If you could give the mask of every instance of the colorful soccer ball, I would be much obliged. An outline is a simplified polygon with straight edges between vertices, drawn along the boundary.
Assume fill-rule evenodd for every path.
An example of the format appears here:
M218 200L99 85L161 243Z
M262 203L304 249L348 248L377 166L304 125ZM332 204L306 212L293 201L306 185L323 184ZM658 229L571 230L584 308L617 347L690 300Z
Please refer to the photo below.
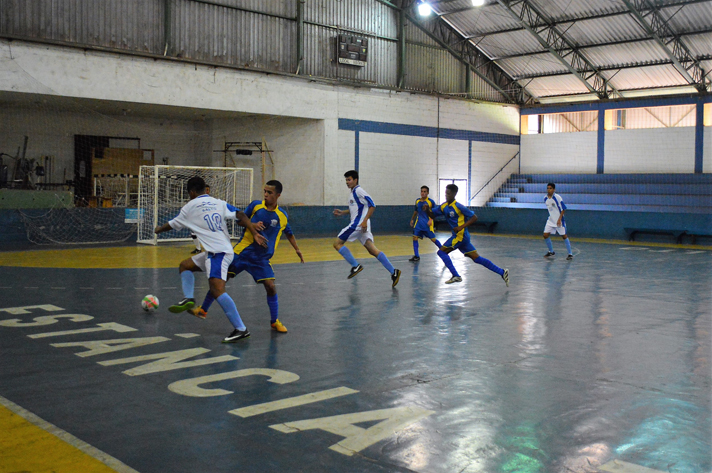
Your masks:
M150 295L146 295L143 299L141 303L142 307L146 312L150 312L156 310L159 306L159 300L156 296Z

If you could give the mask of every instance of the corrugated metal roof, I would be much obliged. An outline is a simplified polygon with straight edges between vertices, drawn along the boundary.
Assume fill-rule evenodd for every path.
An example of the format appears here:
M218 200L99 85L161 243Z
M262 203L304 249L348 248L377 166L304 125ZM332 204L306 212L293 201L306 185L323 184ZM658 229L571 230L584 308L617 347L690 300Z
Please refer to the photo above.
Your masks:
M497 4L491 4L478 8L473 8L444 17L459 30L469 36L473 36L491 33L498 31L520 27L519 21L515 19L502 7ZM471 1L469 5L471 8Z
M577 78L571 74L561 75L545 77L541 77L518 81L522 86L535 97L541 97L561 95L582 94L589 92L588 88Z
M612 84L620 90L639 89L687 85L687 82L674 67L673 65L661 65L657 66L651 66L618 70L616 71L607 71L603 74L610 79Z
M670 60L669 58L658 43L652 40L648 40L640 42L610 45L599 47L587 48L584 52L585 56L595 64L602 67L613 66L628 65L640 63L653 63Z
M489 57L494 58L516 54L539 52L546 50L535 37L525 30L519 30L514 32L488 35L477 39L473 39L473 43Z
M552 55L547 53L538 55L524 56L499 60L495 61L498 65L515 79L522 76L541 75L568 71L568 68Z
M587 0L531 0L531 3L541 10L547 15L549 19L556 21L562 21L584 17L627 10L622 1L618 0L599 0L595 1Z
M674 7L664 8L660 10L661 14L665 20L669 20L671 28L677 33L682 33L694 31L698 31L702 29L709 29L712 25L712 2L706 2L704 3L691 4L683 7L678 6ZM712 49L711 45L709 49Z
M573 23L564 23L559 26L559 31L564 32L569 39L578 45L583 45L596 44L635 39L647 38L647 34L639 25L633 17L629 15L617 15L609 17L578 21Z

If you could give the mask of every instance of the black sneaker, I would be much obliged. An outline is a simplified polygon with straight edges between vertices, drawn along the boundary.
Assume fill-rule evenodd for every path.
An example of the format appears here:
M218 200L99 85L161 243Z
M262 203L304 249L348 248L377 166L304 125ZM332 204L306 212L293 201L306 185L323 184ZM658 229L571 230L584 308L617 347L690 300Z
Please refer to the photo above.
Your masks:
M223 339L222 343L233 343L241 339L250 337L250 332L246 329L242 331L235 329L228 336Z
M418 262L420 261L420 257L418 256L413 256L413 257L408 260L408 261L413 262Z
M195 299L191 298L185 298L178 303L173 305L168 308L169 312L174 313L179 313L191 309L195 306Z
M550 257L555 255L555 252L546 252L548 253L543 256L545 257Z
M569 254L566 258L566 260L573 260L573 258L574 258L572 254Z
M347 279L350 279L354 277L363 270L363 269L362 265L358 264L357 266L351 268L350 273Z
M392 282L392 287L394 287L398 284L400 276L401 276L401 271L398 269L394 269L394 271L392 275L391 276Z
M195 249L190 253L193 254L198 254L202 251L201 250L197 248Z

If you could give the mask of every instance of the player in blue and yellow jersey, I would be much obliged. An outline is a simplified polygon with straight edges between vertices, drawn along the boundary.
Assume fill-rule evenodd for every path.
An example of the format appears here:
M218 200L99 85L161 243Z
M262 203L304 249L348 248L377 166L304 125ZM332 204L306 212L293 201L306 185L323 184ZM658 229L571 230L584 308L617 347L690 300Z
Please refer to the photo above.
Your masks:
M270 323L272 328L279 332L286 333L287 329L278 318L278 298L275 283L275 275L270 260L276 249L283 234L284 234L304 264L304 260L288 221L288 217L285 211L279 207L277 201L283 189L282 184L276 180L270 180L264 186L264 201L255 200L245 209L245 213L259 233L267 239L267 246L263 247L258 244L251 233L245 232L242 239L234 248L235 257L228 270L229 277L233 277L243 271L248 272L258 284L263 284L267 294L267 302L271 317ZM204 319L213 300L209 292L201 307L191 310L190 313Z
M391 273L392 287L397 286L401 274L400 270L393 267L386 255L375 246L371 229L370 218L375 210L375 205L369 194L360 186L358 172L351 169L344 174L346 185L350 189L349 210L334 209L333 214L338 217L349 214L351 218L351 223L341 231L333 243L334 249L352 266L348 278L351 279L363 270L363 266L356 261L349 249L345 246L346 242L358 240L365 248L373 256Z
M413 242L414 256L408 260L414 262L420 261L419 250L419 244L418 240L427 237L439 248L442 246L435 236L434 230L433 221L422 208L426 203L431 209L436 206L435 202L429 197L429 186L422 186L420 190L420 198L415 201L415 207L413 215L410 222L410 226L414 228L413 235Z
M461 282L462 278L457 273L449 257L449 253L457 249L475 262L500 275L509 287L509 271L498 267L488 260L480 256L471 242L469 232L467 228L477 220L477 216L465 206L454 200L459 188L454 184L450 184L446 186L446 202L432 209L425 207L426 212L430 218L440 215L444 215L452 230L452 235L442 246L438 254L454 276L445 283Z

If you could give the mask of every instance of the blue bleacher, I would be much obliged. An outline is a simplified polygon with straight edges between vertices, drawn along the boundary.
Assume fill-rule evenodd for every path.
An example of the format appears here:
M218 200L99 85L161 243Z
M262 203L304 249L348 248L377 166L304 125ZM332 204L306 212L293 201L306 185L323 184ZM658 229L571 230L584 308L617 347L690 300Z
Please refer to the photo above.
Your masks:
M712 174L533 174L521 175L515 174L499 189L485 206L492 207L527 208L545 208L544 201L547 182L556 183L556 192L562 195L568 208L575 210L599 210L645 212L704 213L712 213Z

